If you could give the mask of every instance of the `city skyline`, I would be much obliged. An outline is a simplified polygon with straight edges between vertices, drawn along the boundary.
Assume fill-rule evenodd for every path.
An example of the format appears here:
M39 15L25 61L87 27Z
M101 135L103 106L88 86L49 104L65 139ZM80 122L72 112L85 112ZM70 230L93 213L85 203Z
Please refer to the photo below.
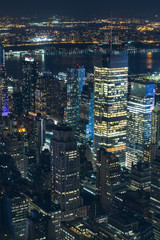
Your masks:
M9 0L2 3L0 10L0 240L71 240L75 239L114 240L160 240L160 84L160 20L156 10L160 7L158 0L151 3L143 1L98 1L76 2L72 0L56 2L39 0L23 2L13 2ZM1 17L2 11L5 17Z

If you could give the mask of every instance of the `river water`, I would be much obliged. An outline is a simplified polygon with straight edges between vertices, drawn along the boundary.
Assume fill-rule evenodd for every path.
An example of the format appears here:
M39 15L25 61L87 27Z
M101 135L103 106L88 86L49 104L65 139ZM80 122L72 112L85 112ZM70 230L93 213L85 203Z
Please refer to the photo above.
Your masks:
M86 70L90 70L93 71L94 59L95 58L91 55L64 55L58 56L46 55L42 54L44 55L34 55L35 59L39 62L39 70L40 72L47 71L53 72L53 74L57 74L59 72L68 70L67 69L67 68L76 66L77 64L86 67ZM152 53L151 52L145 53L140 53L136 52L138 53L129 54L128 57L129 74L134 74L152 72L150 73L156 72L160 72L160 52ZM6 63L7 71L8 75L13 77L17 79L21 77L21 70L22 58L20 57L15 57L11 56L6 59Z

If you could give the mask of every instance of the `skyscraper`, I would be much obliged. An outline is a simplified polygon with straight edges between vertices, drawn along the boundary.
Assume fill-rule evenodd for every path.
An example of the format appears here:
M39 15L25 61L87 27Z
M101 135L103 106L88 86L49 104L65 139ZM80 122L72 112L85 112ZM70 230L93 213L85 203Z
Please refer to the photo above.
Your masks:
M25 58L23 61L22 69L23 77L22 83L23 99L23 103L24 111L28 111L35 112L35 96L36 84L38 76L38 62L33 58L29 57L25 57Z
M10 197L11 201L12 216L12 220L13 224L15 237L18 239L24 239L25 230L26 220L28 216L28 203L25 197L19 194L15 194L14 192L13 196Z
M31 112L30 111L26 117L26 127L27 127L29 132L28 143L29 150L34 151L35 151L37 159L37 163L39 160L39 155L42 149L42 147L45 141L45 119L43 118L41 118L41 114L36 114ZM27 126L28 124L28 128Z
M77 209L81 207L83 202L80 196L80 174L79 176L80 167L79 158L77 150L77 143L74 135L73 130L65 125L55 126L53 133L53 137L51 141L51 161L52 193L52 197L51 195L52 200L57 200L61 206L61 210L66 212L70 211L74 212ZM75 214L72 214L71 218L75 218Z
M12 95L12 112L13 112L18 115L20 115L23 111L22 100L23 102L22 97L22 92L18 91L17 92L15 91Z
M127 137L127 142L126 163L127 168L131 168L132 161L134 163L138 162L138 160L142 159L144 150L151 141L151 117L152 111L154 107L155 93L155 84L151 84L146 82L142 83L132 83L131 88L131 93L129 97L128 106L127 108L128 112L128 116Z
M76 68L76 69L78 73L78 82L79 92L79 96L80 98L84 85L85 87L85 79L86 81L85 72L85 68L82 66L78 66L78 68Z
M150 191L151 187L151 167L149 163L149 162L142 161L138 161L136 164L132 164L130 176L130 188L134 190L139 190Z
M7 77L6 70L5 66L0 66L0 99L1 97L0 102L0 106L2 110L2 116L8 116L9 112L8 96L8 90Z
M5 149L6 153L12 157L15 162L16 165L18 170L19 170L22 176L24 177L24 170L25 166L24 164L25 162L24 157L25 159L24 152L24 144L23 140L19 139L18 135L16 134L12 134L14 135L9 134L5 140Z
M8 116L9 112L8 96L8 92L7 75L5 65L5 51L3 47L1 45L0 48L0 112L2 112L2 116Z
M67 87L67 104L65 112L65 121L67 124L68 125L73 128L74 132L75 131L77 130L78 114L78 97L79 93L78 86L78 79L75 73L75 68L72 68L68 70Z
M155 107L154 108L152 112L151 123L151 142L152 144L156 144L157 145L160 140L160 103L158 102L157 102Z
M159 182L160 176L160 149L159 147L156 151L155 157L151 163L152 170L151 183L151 187L150 204L150 210L152 222L154 230L154 236L156 240L159 239L160 239L160 209L159 205L160 199L160 180Z
M39 76L38 83L36 87L36 111L37 113L41 112L42 117L47 117L51 118L55 121L62 122L64 119L64 109L66 108L67 96L67 88L65 80L62 78L64 77L62 73L55 77L52 76L52 73L48 72L45 72Z
M102 147L106 148L107 151L116 154L119 158L121 163L125 163L126 139L127 113L127 104L128 82L128 55L124 52L114 52L106 55L102 55L101 57L96 59L97 61L94 68L94 132L93 143L94 159L96 162L97 150Z
M67 88L66 84L64 80L60 80L57 78L53 78L53 84L52 82L53 89L52 98L53 116L54 118L57 117L59 118L61 122L64 120L64 110L67 104Z
M11 237L12 229L13 231L11 212L11 207L9 199L5 192L5 191L0 185L0 239L5 239L7 240L12 239Z
M25 236L25 240L45 239L52 239L50 238L49 237L49 231L51 231L51 229L49 229L49 224L50 220L48 216L44 216L36 211L31 211L31 216L28 217L26 223L26 229Z
M94 94L93 85L94 77L91 75L89 75L86 81L86 85L83 88L81 95L79 107L79 112L78 131L78 139L79 143L84 144L89 144L91 147L93 143L93 124L94 106Z
M85 84L85 68L83 67L77 66L76 68L72 68L68 69L67 88L67 106L65 112L65 122L71 127L72 127L75 132L77 131L77 127L79 116L79 105L81 93L82 93L83 87Z
M5 66L5 51L3 47L1 45L0 47L0 66Z
M118 157L117 157L103 148L98 151L97 156L97 187L98 193L100 197L101 206L103 211L109 211L110 208L114 197L116 193L121 192L123 192L125 188L125 184L121 182L121 170Z
M46 100L46 93L45 78L39 77L37 80L36 88L35 93L35 112L37 113L41 113L42 118L43 117L46 117L46 111L47 107Z

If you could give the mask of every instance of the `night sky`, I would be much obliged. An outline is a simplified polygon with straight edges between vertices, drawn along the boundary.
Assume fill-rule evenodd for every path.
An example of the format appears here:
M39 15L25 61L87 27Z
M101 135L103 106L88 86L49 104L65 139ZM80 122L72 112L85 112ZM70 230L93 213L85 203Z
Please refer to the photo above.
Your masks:
M105 0L56 0L58 1L52 0L0 0L0 15L3 16L9 15L12 16L23 16L21 15L31 16L35 15L42 16L50 16L55 14L68 16L81 18L88 17L106 17L110 16L110 12L113 11L113 16L118 17L134 17L132 16L138 17L153 18L155 14L159 14L158 19L160 19L160 0L151 0L153 1L145 0L109 0L111 1Z

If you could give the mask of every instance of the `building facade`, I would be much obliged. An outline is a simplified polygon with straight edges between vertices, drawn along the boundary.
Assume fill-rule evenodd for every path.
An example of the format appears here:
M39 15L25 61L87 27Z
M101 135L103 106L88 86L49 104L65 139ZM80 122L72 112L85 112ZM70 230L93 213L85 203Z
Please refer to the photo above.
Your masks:
M97 174L96 178L97 184L97 189L100 199L101 206L103 211L107 212L110 210L113 199L116 193L120 192L124 192L125 188L125 184L121 182L121 170L118 157L117 157L112 153L108 152L103 148L98 151L97 156Z
M24 111L29 112L27 111L35 112L35 95L36 85L38 77L38 62L33 59L35 58L25 57L24 61L23 59L22 70L23 79L22 82L23 102L23 105Z
M151 143L151 117L152 111L154 107L155 95L155 84L150 84L146 82L142 83L132 83L131 88L131 93L129 97L128 105L127 109L128 113L127 137L127 142L126 163L127 168L131 168L132 162L136 163L143 158L143 152L147 145Z
M113 153L119 157L120 163L124 164L125 160L126 142L127 113L127 104L128 82L128 57L126 53L122 52L116 52L106 55L102 55L97 61L94 68L94 127L93 148L94 158L96 162L97 150L103 147L107 149L107 151Z
M155 157L152 162L151 164L152 168L151 184L151 188L150 205L150 210L152 222L153 226L154 236L156 240L160 239L160 209L159 205L160 201L160 180L159 182L160 176L160 160L159 162L160 156L160 149L159 147L156 151Z
M67 124L68 125L73 128L74 131L77 132L77 129L79 117L79 107L80 99L83 88L83 87L85 84L85 69L84 67L76 66L78 67L68 69L67 86L67 105L65 111L65 121Z
M94 77L93 75L89 75L86 81L86 85L83 88L81 95L79 107L79 112L78 131L78 139L79 143L83 144L87 144L91 146L93 145L93 124L94 116L94 94L93 85Z
M73 130L69 127L65 125L57 126L53 129L53 137L51 141L51 172L52 184L51 197L52 201L56 200L59 202L62 211L73 211L76 209L80 208L83 204L82 198L80 196L80 165L78 153L77 148L77 142L74 135ZM73 215L72 218L77 217Z
M154 108L152 112L151 125L151 142L152 144L156 144L157 145L159 143L160 139L160 103L158 102L157 102L155 107Z
M132 164L130 178L130 188L134 190L139 190L150 191L151 189L151 167L149 162L142 161L138 161L136 164Z

